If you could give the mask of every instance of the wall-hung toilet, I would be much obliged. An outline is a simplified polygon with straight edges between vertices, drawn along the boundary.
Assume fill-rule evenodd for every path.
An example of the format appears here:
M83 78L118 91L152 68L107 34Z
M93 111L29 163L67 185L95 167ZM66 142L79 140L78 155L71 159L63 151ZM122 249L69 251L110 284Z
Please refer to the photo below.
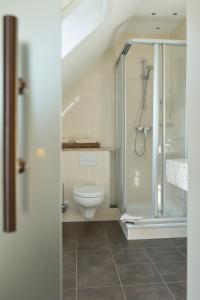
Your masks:
M105 195L105 189L103 186L97 185L81 185L83 186L78 186L74 187L73 192L73 197L75 201L80 207L83 215L85 219L90 219L94 218L97 207L103 202Z

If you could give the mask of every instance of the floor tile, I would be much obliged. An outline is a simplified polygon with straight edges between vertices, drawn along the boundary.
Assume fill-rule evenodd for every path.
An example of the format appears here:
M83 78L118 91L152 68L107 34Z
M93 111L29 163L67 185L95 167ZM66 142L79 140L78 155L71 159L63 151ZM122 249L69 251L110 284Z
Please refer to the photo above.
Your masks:
M64 252L63 255L63 267L66 268L75 268L76 266L76 252Z
M172 243L177 246L187 246L187 238L175 238L171 239Z
M63 225L63 236L64 240L66 238L75 238L77 236L78 228L78 223L76 222L64 222Z
M89 267L79 268L77 276L78 278L78 287L79 289L84 288L96 287L109 286L115 286L119 285L119 282L118 277L116 271L114 267L101 267L97 266L99 267Z
M178 247L179 251L181 251L182 254L186 257L187 257L187 247L185 246L180 246Z
M113 229L109 230L106 232L108 237L124 237L124 234L122 230L120 229Z
M106 225L104 225L106 233L107 233L108 237L124 237L124 234L120 225L119 222L118 222L112 221L114 222L103 223Z
M143 240L143 243L144 247L169 247L174 245L171 240L172 239L150 239L146 240Z
M169 282L186 281L187 278L186 262L173 262L169 263L156 263L156 266L161 274L164 280L164 281Z
M186 300L187 298L187 284L185 283L173 283L171 284L167 284L168 288L170 289L172 293L175 297L176 300Z
M96 222L77 222L63 223L63 292L64 296L63 300L112 300L125 300L110 250L110 248L115 260L120 278L126 295L126 300L175 300L186 300L186 270L186 266L187 244L187 239L185 238L144 240L128 241L125 237L120 225L118 221ZM167 283L170 292L162 282L162 277ZM76 283L78 286L78 294L76 299ZM149 258L150 257L155 263L156 269ZM76 264L77 262L78 268L76 272ZM77 271L77 284L76 281L76 273ZM160 278L159 272L163 276ZM175 296L172 298L171 292Z
M121 287L110 287L108 288L97 288L78 290L78 300L123 300L125 299L123 295L123 293Z
M64 239L63 240L63 249L64 253L66 251L75 251L76 249L76 239L74 238L66 238Z
M150 262L150 260L145 250L141 248L142 249L138 249L120 250L112 250L113 254L116 264L129 264L142 263L146 263Z
M104 227L109 228L107 227L112 227L116 226L120 227L119 221L115 220L111 221L104 221L103 223Z
M63 288L66 289L72 289L76 288L76 269L72 268L74 269L64 269L63 272Z
M63 300L76 300L76 290L74 289L72 290L64 290L63 293Z
M80 222L78 226L78 236L81 237L95 237L106 236L105 230L103 224L103 222Z
M114 265L113 261L112 256L109 250L103 251L82 251L78 251L78 267L97 266L112 266Z
M100 237L96 238L78 238L77 243L77 249L80 250L108 250L108 248L109 248L107 239L103 237Z
M164 284L156 284L154 285L144 285L132 286L124 287L124 289L126 297L127 300L174 300L174 299L167 288Z
M83 232L89 230L99 230L104 229L104 222L98 221L90 221L86 222L79 222L78 225L78 232Z
M117 267L118 271L121 281L123 285L135 284L154 283L161 283L162 281L158 273L152 264L137 264L133 265L121 265Z
M126 237L121 237L122 236L118 237L110 237L109 240L109 244L112 249L124 249L139 248L143 248L143 245L141 241L135 240L127 240Z
M185 260L185 258L176 247L166 247L164 248L146 248L146 250L149 255L154 262L166 262L177 261L181 261Z
M106 234L104 230L100 231L102 230L98 231L100 230L89 230L85 232L80 232L78 233L78 237L88 238L92 238L95 237L93 238L100 237L106 237Z

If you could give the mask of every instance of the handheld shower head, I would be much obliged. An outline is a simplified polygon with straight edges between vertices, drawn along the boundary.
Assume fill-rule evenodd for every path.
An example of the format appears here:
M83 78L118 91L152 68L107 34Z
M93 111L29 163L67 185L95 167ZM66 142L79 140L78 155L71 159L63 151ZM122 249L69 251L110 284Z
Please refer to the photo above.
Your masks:
M150 73L153 69L153 66L152 65L148 65L147 67L146 65L146 71L145 80L148 80L150 75Z

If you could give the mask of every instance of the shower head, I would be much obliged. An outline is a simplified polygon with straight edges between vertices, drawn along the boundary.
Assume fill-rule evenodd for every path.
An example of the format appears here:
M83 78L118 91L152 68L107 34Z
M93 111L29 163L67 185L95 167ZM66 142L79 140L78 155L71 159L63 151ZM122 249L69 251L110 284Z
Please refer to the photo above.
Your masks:
M154 67L152 65L148 65L147 64L146 69L151 71L151 69L152 71Z
M148 65L147 67L146 65L146 69L145 80L148 80L150 75L150 73L153 69L153 66L152 65Z

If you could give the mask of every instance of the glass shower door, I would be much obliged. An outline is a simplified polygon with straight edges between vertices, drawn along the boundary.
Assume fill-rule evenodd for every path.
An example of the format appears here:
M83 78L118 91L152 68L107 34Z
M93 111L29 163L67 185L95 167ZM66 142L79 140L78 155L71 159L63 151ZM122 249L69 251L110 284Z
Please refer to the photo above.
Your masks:
M124 165L125 157L125 138L126 134L125 125L125 56L121 55L120 59L117 63L116 68L116 201L119 208L122 213L124 212L126 207L125 184L125 163Z
M164 217L185 217L187 208L186 202L187 198L187 193L182 189L168 182L166 174L166 167L167 165L184 163L186 158L186 45L175 45L165 44L163 50L163 93L163 139L164 143L163 148L163 168L164 172L163 177L164 177L163 184L164 208Z
M134 216L141 216L145 218L150 218L154 217L152 190L152 182L153 178L152 173L152 155L153 126L153 104L155 64L154 53L154 44L141 44L134 44L126 56L126 138L125 156L126 188L127 213L128 213Z
M61 4L56 0L36 0L31 2L24 0L0 0L0 16L1 20L0 33L0 120L0 138L1 142L0 153L0 268L0 300L61 300L61 228L60 153L60 84L61 80L60 67L60 18ZM22 78L26 81L27 87L25 91L19 88L17 78ZM27 168L18 167L18 158L27 161ZM42 25L45 18L45 26Z
M187 195L185 191L168 182L166 174L166 165L170 161L184 162L186 157L186 131L185 127L186 113L186 46L183 42L173 41L151 40L142 42L135 40L130 48L121 55L116 68L116 104L117 108L116 127L116 187L117 204L122 212L126 212L134 216L141 216L145 218L181 218L186 216L186 211L187 207L186 202Z

